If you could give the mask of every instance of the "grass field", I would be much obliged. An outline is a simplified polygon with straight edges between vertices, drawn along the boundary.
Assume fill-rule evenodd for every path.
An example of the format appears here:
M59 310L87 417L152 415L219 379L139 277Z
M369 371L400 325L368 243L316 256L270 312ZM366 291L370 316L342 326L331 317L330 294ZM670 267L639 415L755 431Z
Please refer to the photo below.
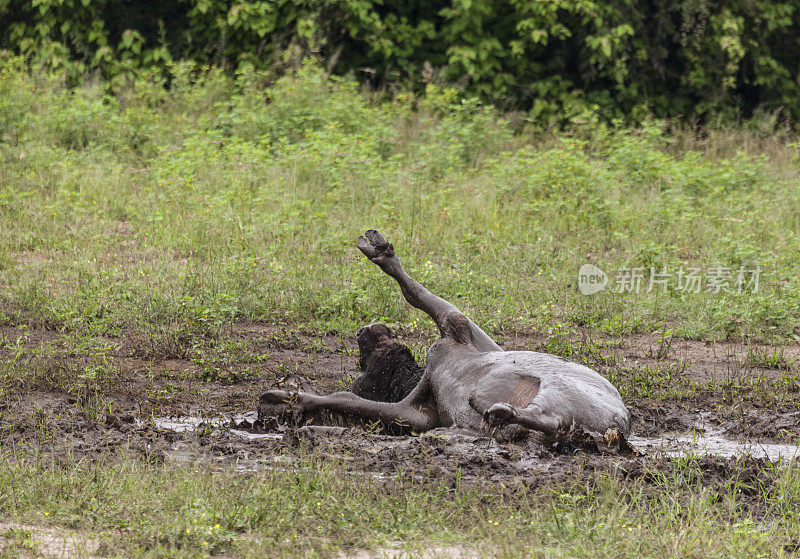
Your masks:
M799 257L798 144L745 130L721 130L700 141L686 131L670 135L654 124L641 130L600 130L566 135L514 133L514 127L490 110L435 89L419 100L403 94L375 105L352 84L327 79L311 69L261 90L252 76L240 76L237 87L215 71L184 67L169 92L143 78L117 97L106 97L98 84L69 89L6 67L0 77L2 148L2 268L4 320L97 334L154 322L199 325L243 319L307 325L320 330L348 333L378 317L414 329L420 319L353 249L355 238L370 226L388 233L410 270L494 332L581 326L607 333L651 332L665 328L685 338L712 339L734 336L779 341L797 339L800 281L795 271ZM584 297L576 291L577 268L588 261L610 271L622 268L762 268L759 293L691 293L678 291Z
M753 123L694 132L671 123L652 123L638 130L594 125L559 133L537 130L519 115L505 115L432 85L425 95L366 91L311 67L264 87L260 75L226 76L217 69L178 65L170 89L145 74L112 95L91 79L72 88L6 59L0 68L0 516L0 553L10 556L36 555L36 532L42 525L77 531L87 547L105 555L198 556L217 553L259 556L329 556L357 548L500 556L775 556L800 550L800 469L753 459L715 461L695 456L663 461L571 458L565 475L514 485L399 475L387 481L350 475L347 461L301 449L297 468L248 473L175 465L131 449L87 460L60 450L68 420L103 426L128 413L138 418L204 407L207 412L251 410L258 393L290 372L313 379L309 363L321 363L320 388L344 387L354 373L353 333L361 325L380 320L391 324L422 358L435 329L354 247L356 237L373 226L388 235L411 275L460 308L500 341L562 355L598 368L619 387L626 402L642 413L664 403L708 409L722 417L790 413L798 407L800 320L800 145L792 134ZM733 274L719 293L669 287L645 292L650 271L698 268L707 280L715 266ZM721 349L713 374L692 372L691 360L673 348L694 341ZM589 297L578 293L578 267L593 263L613 277L608 290ZM615 270L644 269L641 292L612 293ZM760 269L759 288L734 289L736 271ZM635 336L648 341L636 360L616 356ZM768 433L767 437L798 440L797 422Z
M671 472L656 469L639 472L640 478L631 480L618 472L575 468L574 478L539 491L518 487L449 487L434 480L418 481L401 477L390 483L355 479L337 465L309 458L295 474L262 472L248 475L149 466L136 461L92 467L91 471L54 469L52 465L16 458L0 475L3 486L15 490L16 507L7 498L3 506L13 511L10 518L30 523L63 525L79 534L91 529L93 542L85 535L83 550L107 554L145 553L150 555L193 556L234 551L240 556L326 556L354 546L420 555L436 545L443 557L463 556L698 557L774 557L796 549L798 540L797 513L800 502L797 467L724 478L737 469L720 470L717 489L703 488L703 478L713 471L708 461L689 458L676 464ZM9 541L6 553L25 555L27 533L0 534ZM769 511L774 524L756 520L753 515Z

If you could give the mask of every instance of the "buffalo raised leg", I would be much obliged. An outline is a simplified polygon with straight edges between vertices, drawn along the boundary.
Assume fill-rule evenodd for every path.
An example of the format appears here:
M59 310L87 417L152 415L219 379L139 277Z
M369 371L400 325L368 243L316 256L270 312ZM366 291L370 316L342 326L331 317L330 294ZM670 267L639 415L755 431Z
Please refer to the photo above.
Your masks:
M442 336L455 338L459 342L468 343L480 351L501 351L500 347L481 329L471 321L452 304L432 293L418 282L412 279L404 270L391 244L377 230L369 230L357 240L357 246L368 259L379 267L388 275L396 280L400 286L403 294L408 303L426 313L434 320Z

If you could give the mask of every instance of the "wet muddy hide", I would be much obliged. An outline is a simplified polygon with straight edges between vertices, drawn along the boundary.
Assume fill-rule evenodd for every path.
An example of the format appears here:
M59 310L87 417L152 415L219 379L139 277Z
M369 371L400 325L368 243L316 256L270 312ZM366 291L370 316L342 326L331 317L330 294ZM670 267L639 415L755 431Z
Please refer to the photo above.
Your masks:
M366 342L362 342L363 335L359 340L360 358L359 363L363 374L355 380L351 388L352 392L363 398L376 401L391 402L399 402L411 393L422 377L424 369L417 364L408 347L396 342L373 344Z

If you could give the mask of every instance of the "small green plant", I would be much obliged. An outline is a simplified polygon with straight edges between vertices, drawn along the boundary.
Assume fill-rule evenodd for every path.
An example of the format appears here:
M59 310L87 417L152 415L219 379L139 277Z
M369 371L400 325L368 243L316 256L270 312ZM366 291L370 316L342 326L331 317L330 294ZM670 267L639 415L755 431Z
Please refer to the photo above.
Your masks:
M776 348L772 349L759 346L752 346L748 348L745 358L745 364L751 367L788 371L793 369L796 363L796 359L786 356L783 348Z
M3 545L2 549L5 554L10 554L15 551L35 554L37 551L37 543L33 532L27 529L12 527L0 532L0 541Z
M657 340L658 344L656 348L651 348L649 351L650 356L658 360L666 359L673 351L672 344L674 336L672 332L665 329L664 327Z
M76 398L77 404L86 414L89 419L96 421L103 421L107 415L110 405L104 394L105 390L118 376L118 372L106 353L102 351L96 351L88 355L87 363L78 371L72 384L67 387L67 392L71 394Z

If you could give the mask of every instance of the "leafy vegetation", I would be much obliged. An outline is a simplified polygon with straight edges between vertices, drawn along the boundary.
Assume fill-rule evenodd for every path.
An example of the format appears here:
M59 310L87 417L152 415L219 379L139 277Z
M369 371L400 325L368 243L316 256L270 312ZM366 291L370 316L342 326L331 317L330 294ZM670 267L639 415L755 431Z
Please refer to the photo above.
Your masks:
M800 116L800 58L796 30L800 24L800 5L797 0L752 2L741 0L722 3L703 0L652 2L621 0L560 0L553 2L529 2L478 0L423 2L348 0L306 2L266 0L233 2L221 0L171 0L157 3L124 0L1 0L0 5L0 46L48 68L65 68L74 79L99 69L116 91L140 74L150 72L167 82L175 78L174 60L192 60L199 65L220 65L239 72L254 68L280 73L312 55L339 75L355 74L360 79L391 88L407 83L419 90L427 83L460 83L466 91L510 108L525 109L530 120L541 126L623 118L641 122L653 113L659 117L696 117L712 121L718 118Z

